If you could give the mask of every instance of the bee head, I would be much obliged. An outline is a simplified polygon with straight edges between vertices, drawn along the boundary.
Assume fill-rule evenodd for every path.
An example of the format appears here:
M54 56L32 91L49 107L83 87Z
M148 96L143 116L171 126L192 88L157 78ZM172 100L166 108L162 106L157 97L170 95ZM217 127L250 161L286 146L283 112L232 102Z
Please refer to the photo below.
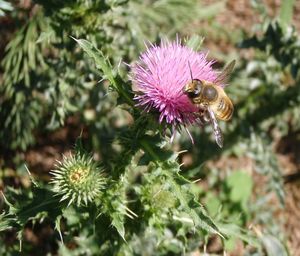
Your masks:
M184 89L184 93L191 99L198 97L199 97L202 91L203 87L203 83L202 81L197 79L193 79L191 82L186 85Z

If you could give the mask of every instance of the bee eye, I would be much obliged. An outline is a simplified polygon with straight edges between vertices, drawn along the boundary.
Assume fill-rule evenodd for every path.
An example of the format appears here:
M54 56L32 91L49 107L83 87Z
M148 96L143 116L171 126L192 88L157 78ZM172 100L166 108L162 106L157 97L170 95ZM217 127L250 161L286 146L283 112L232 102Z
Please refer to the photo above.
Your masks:
M203 87L202 81L195 79L185 87L184 91L187 95L190 99L195 98L199 96L202 90L202 85Z
M214 100L217 96L217 91L214 87L210 86L209 86L205 88L203 92L204 97L208 100Z
M195 86L194 94L197 96L199 96L199 95L201 92L203 84L200 80L195 80L197 79L194 80Z

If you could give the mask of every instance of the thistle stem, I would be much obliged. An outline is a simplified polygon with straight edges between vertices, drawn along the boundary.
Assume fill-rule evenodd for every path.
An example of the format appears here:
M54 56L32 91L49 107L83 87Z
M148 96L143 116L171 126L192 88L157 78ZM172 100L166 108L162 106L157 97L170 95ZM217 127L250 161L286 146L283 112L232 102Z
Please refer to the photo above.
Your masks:
M162 160L161 159L155 152L154 149L150 146L148 142L144 140L142 140L141 139L140 144L144 150L146 152L152 157L155 163L160 164L158 163Z

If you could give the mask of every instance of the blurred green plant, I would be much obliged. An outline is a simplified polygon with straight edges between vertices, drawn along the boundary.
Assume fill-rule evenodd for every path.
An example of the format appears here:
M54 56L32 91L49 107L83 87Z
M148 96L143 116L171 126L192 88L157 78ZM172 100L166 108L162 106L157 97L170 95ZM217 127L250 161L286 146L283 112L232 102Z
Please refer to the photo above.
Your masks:
M5 12L10 11L14 10L13 9L13 8L12 4L6 1L2 0L0 0L0 17L3 16L5 16Z

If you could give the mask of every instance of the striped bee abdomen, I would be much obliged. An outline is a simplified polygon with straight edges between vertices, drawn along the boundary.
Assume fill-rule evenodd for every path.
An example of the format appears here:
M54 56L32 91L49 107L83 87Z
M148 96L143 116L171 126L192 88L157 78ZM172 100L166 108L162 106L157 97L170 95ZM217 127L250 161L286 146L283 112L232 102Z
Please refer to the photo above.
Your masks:
M227 121L232 117L233 111L233 105L229 98L225 95L219 100L219 103L217 104L217 108L215 108L215 113L218 119L225 121Z

